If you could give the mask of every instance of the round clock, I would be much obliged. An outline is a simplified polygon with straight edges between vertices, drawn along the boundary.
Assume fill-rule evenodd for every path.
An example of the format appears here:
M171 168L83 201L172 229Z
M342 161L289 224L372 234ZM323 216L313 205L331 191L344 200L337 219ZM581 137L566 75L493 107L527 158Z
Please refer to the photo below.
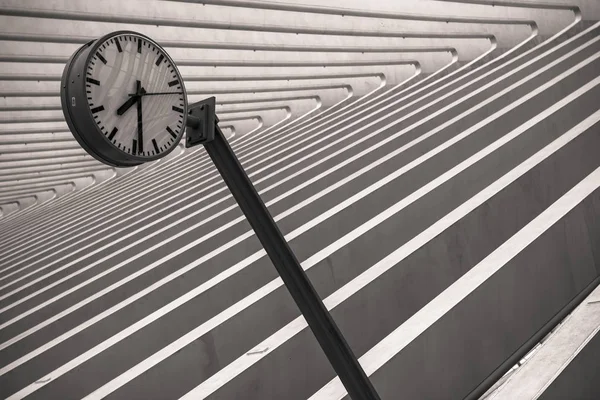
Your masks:
M61 99L64 116L74 137L87 152L100 161L113 166L132 166L164 157L177 146L184 132L188 105L184 82L175 64L163 48L151 39L138 33L127 31L119 31L90 42L78 49L68 62L63 73L61 85Z

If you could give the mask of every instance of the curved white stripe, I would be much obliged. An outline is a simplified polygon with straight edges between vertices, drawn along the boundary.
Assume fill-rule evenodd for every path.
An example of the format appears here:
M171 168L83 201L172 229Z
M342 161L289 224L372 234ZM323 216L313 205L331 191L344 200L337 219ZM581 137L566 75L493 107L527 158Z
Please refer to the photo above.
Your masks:
M476 90L464 98L456 101L431 114L409 127L413 128L434 118L465 100L472 97L494 85L512 74L514 74L527 67L536 61L585 33L583 32L546 53L540 55L524 64ZM594 38L578 48L561 57L529 76L512 85L495 95L451 120L453 122L484 106L497 98L563 61L572 55L596 42L599 38ZM492 70L464 86L458 88L437 99L433 102L418 109L368 135L362 137L352 143L350 147L358 144L378 134L430 106L450 97L459 91L490 74L496 70ZM342 141L347 140L347 136L329 143L316 151L297 160L276 171L261 178L257 183L261 182L278 174L317 154L325 151L329 148ZM12 291L0 296L0 301L66 268L64 266L54 271L34 280ZM387 115L364 126L348 136L353 136L391 115ZM392 114L398 113L415 102L412 102L396 110ZM319 142L337 134L339 130L322 138L315 143ZM16 302L0 310L2 312L20 303ZM268 166L253 172L250 176L263 172ZM27 297L27 299L48 289L44 288ZM287 156L301 154L304 150L300 149ZM346 129L361 121L363 120L350 124ZM78 271L69 276L82 273ZM156 248L163 244L156 244ZM12 283L1 288L12 285Z
M46 320L5 342L0 345L0 349L5 348L26 337L66 315L111 291L123 284L158 266L168 259L172 258L179 254L182 249L184 251L206 239L212 236L208 234L177 251L171 254L118 282L93 295L58 314ZM519 100L499 111L473 127L469 131L465 131L469 134L497 118L504 113L515 108L530 98L540 93L544 90L568 76L579 68L581 68L594 60L600 55L596 55L591 57L575 66L523 97ZM0 328L7 326L19 320L58 299L103 276L125 265L129 260L123 262L73 288L68 290L38 306L33 308L1 325ZM533 78L536 74L542 73L546 68L550 68L561 59L558 59L538 71L533 75L525 78L493 96L471 109L466 111L459 116L447 123L448 124L452 123L476 109L480 108L504 94L509 92L512 88L517 87L528 80ZM304 225L303 229L307 230L338 212L342 209L340 205L349 206L349 199L336 207L337 211L331 210L323 220L315 219L307 224ZM186 272L198 265L194 263L160 280L164 284ZM563 56L565 58L595 42L596 39L600 40L600 38L596 38L569 53ZM406 132L419 124L418 122L396 134L391 136L386 140L390 140ZM229 248L233 245L226 244L211 253L213 256ZM444 124L434 131L437 132L448 125ZM369 189L372 191L377 189L376 184ZM279 220L284 216L277 216L275 220ZM371 192L366 193L361 192L362 197ZM146 249L142 254L146 254L150 249ZM236 238L233 243L240 243ZM47 344L47 348L55 346ZM308 204L305 201L301 206ZM380 145L386 144L384 140ZM230 222L226 227L232 226ZM155 284L150 288L156 288ZM148 288L141 292L145 293ZM245 235L249 235L248 231ZM54 341L49 343L56 343ZM133 296L137 298L137 295Z
M598 168L547 209L478 264L443 292L416 313L360 358L360 362L368 376L372 374L380 368L445 314L453 308L542 234L556 223L594 191L600 187L600 168ZM335 378L310 398L312 400L324 400L341 399L347 394L339 378Z
M421 233L328 297L324 302L329 311L366 286L462 218L567 144L600 120L600 111L596 113L553 142L438 221ZM181 398L187 400L205 398L273 351L279 346L307 327L304 317L299 317L250 350L244 355L225 367ZM408 321L399 328L405 327L398 333L391 334L389 339L397 348L405 345L431 324L418 319L429 312L429 305L423 308ZM370 355L361 357L360 361L367 374L371 374L383 360L381 353L387 354L388 343L382 341L382 345ZM345 391L337 377L318 393L315 398L331 399L344 397ZM449 305L452 301L447 298L435 305L439 309L444 308L451 309ZM597 185L600 175L597 169L594 178ZM443 291L439 296L447 296Z
M302 264L303 268L307 270L342 247L392 216L460 173L515 138L577 98L600 84L600 77L593 81L561 101L485 148L375 217L306 260ZM91 399L102 398L189 344L221 323L234 316L282 285L282 281L278 278L253 293L155 354L130 369L97 390L87 398ZM124 330L75 359L78 365L135 332L208 289L202 285ZM439 153L466 136L465 132L451 144L447 142L410 164L419 164ZM400 170L373 185L379 188L414 167L409 164ZM49 375L55 376L64 373L60 368ZM311 227L316 225L310 221L307 225ZM472 127L471 132L480 128ZM346 201L350 203L354 200L350 198Z

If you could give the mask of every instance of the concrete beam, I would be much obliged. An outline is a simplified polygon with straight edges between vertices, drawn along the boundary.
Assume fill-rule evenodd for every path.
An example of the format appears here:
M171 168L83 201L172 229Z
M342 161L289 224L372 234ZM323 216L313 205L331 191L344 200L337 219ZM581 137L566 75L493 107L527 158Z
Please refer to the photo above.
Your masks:
M4 204L9 203L18 202L22 199L27 198L34 198L37 194L51 190L56 191L58 197L63 196L64 194L72 192L75 188L75 184L72 182L66 182L60 184L54 185L40 186L33 188L29 188L18 191L13 192L0 194L0 204Z
M17 168L44 167L49 167L47 166L56 167L68 166L75 163L88 162L90 161L99 162L87 154L68 156L57 156L53 158L51 154L44 157L19 160L9 160L4 162L0 162L0 170L9 172Z
M0 209L2 212L2 217L5 217L19 210L19 206L18 202L14 201L12 202L4 203L0 203Z
M549 337L545 338L543 342L527 360L507 377L503 384L487 395L485 400L517 400L542 399L549 398L550 394L544 395L549 387L556 381L569 365L595 336L600 328L600 287L594 290L562 323ZM577 392L585 392L593 386L593 381L581 382L577 385L571 385L572 398L584 398L573 394ZM587 369L597 370L596 365L589 365ZM555 396L551 398L560 398Z
M71 174L67 176L53 176L27 179L23 180L14 180L0 183L0 195L4 193L9 193L24 189L35 188L40 186L46 187L49 185L75 181L77 179L93 177L93 174L89 172L81 172L79 173Z
M65 157L84 157L87 159L92 159L82 148L74 149L58 149L50 150L52 149L36 152L32 152L12 153L4 154L0 153L0 167L6 163L11 166L16 165L15 162L27 161L34 162L41 159L48 160L59 159Z
M0 134L0 146L21 144L26 143L46 143L69 142L75 142L73 135L69 132L64 132L56 133L52 132L31 134L25 135L16 132L13 134Z
M48 171L44 169L28 173L22 174L13 173L9 175L0 176L0 189L5 186L9 186L12 184L26 182L35 182L35 180L44 178L59 177L66 179L87 173L100 171L110 169L110 167L100 164L95 164L95 165L65 169L53 170Z
M0 180L8 176L13 176L21 174L29 174L51 172L75 170L82 168L97 167L103 165L95 160L91 160L87 161L62 164L50 164L43 166L35 166L37 165L11 168L0 168Z

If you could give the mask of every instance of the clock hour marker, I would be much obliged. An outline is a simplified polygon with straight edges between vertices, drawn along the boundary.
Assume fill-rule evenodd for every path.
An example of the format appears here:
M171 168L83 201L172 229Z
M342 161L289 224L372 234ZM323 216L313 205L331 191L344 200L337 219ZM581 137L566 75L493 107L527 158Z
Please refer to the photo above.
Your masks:
M100 86L100 82L98 80L88 77L86 78L86 82L96 85Z
M115 126L108 137L109 140L112 140L116 134L118 130Z
M122 47L121 47L119 38L118 37L115 41L116 46L119 53L123 52L122 51Z
M182 108L176 106L172 106L172 109L177 112L182 113L184 112Z
M179 84L179 80L177 79L174 80L168 83L168 86L171 87Z
M138 44L137 49L138 53L140 53L141 55L142 51L142 43L141 39L138 39Z
M157 65L155 66L159 66L163 59L164 59L164 55L161 54L157 60L155 64Z
M159 149L157 143L155 139L152 139L152 141L155 151L158 155L159 152Z
M136 154L137 150L137 142L134 138L132 145L132 154Z
M166 129L170 135L174 138L177 138L177 136L173 130L172 130L168 125Z
M107 60L98 52L97 51L96 55L98 58L99 59L105 64L107 64Z
M91 109L91 113L93 113L93 114L104 110L104 109L103 105L101 105L97 107Z

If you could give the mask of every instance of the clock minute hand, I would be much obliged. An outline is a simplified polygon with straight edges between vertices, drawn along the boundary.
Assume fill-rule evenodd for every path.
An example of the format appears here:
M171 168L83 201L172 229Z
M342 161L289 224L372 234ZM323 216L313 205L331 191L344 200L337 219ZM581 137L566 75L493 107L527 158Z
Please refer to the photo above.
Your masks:
M142 85L138 79L137 84L136 92L140 95L138 95L137 110L137 116L138 122L137 126L138 136L138 149L139 153L143 153L143 131L142 118L143 120L142 111L142 100L140 96L146 93L144 88L140 86Z
M138 140L138 149L139 153L143 153L143 137L142 116L142 103L141 99L140 99L137 104L137 112L138 122L137 126Z
M158 95L171 95L175 94L180 95L183 93L177 92L152 92L148 93L144 92L137 96L141 96ZM135 97L136 95L137 94L129 94L129 96L131 96Z

